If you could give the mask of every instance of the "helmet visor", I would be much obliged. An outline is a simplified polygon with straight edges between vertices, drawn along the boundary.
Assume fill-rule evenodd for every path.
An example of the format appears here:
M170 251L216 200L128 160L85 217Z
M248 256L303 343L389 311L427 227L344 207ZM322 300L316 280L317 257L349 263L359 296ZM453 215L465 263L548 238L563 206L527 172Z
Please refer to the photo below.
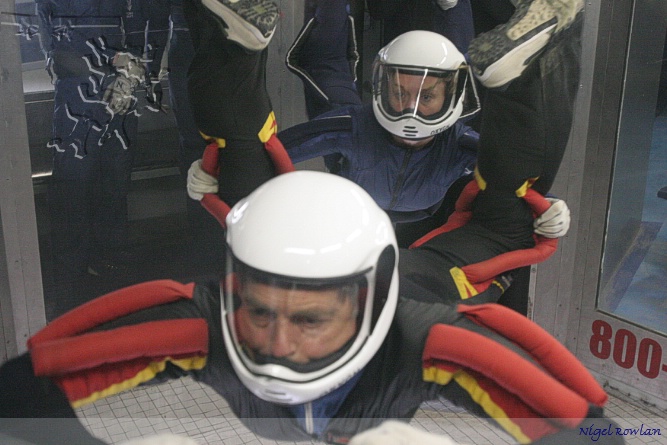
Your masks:
M379 96L382 111L391 119L413 118L426 122L436 122L446 117L456 104L460 96L459 79L459 70L442 71L425 68L415 68L386 65L378 63L374 75L375 91Z
M344 361L359 348L359 334L362 328L366 306L368 287L367 273L333 279L298 279L270 274L252 268L233 258L224 285L227 320L237 352L248 369L255 373L276 376L277 366L304 375L318 373L340 361Z

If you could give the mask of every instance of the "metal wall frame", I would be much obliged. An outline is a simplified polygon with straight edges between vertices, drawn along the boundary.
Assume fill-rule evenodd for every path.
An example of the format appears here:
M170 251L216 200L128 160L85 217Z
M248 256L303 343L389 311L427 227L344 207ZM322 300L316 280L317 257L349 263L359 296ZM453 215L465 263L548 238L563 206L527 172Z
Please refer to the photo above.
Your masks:
M15 28L3 24L11 21L15 2L8 0L0 0L0 46L0 124L0 229L0 342L0 362L25 350L25 340L45 324L45 318L40 260L32 185L24 101L21 64L18 39Z

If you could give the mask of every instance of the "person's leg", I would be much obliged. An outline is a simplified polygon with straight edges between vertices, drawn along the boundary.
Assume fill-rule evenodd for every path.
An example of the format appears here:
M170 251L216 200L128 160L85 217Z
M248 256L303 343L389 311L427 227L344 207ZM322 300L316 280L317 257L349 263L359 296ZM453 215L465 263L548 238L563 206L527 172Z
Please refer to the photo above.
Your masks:
M171 37L169 43L168 63L169 67L168 82L170 94L170 104L176 123L179 135L179 169L184 177L188 176L187 171L192 163L201 157L205 147L205 143L195 123L188 95L188 70L191 64L195 50L184 14L182 5L172 5L170 14L172 26Z
M291 47L286 58L286 66L303 81L307 113L309 120L340 106L361 104L355 81L358 56L353 24L350 13L348 0L312 0L307 3L303 27Z
M403 0L399 2L385 0L381 1L391 4L391 8L387 8L386 14L382 21L381 45L384 46L400 35L411 30L428 28L428 26L418 26L426 19L420 14L423 10L423 0Z
M542 194L546 194L552 186L568 141L579 77L580 33L583 20L581 16L567 29L553 36L539 59L528 68L519 79L514 80L505 90L489 90L485 104L486 108L481 125L478 167L480 175L487 185L487 189L478 196L476 218L485 226L492 220L494 227L502 227L506 235L512 236L516 233L532 231L532 227L521 229L514 219L515 212L502 211L506 200L498 200L496 194L511 196L532 178L537 178L532 188ZM526 224L530 226L530 218L526 218Z
M197 0L185 0L184 10L190 30L197 30L192 34L195 53L188 73L188 92L195 122L199 130L208 141L217 143L220 148L220 158L219 193L224 201L231 205L248 194L259 185L274 176L274 167L264 147L268 134L275 131L275 121L266 85L266 66L267 50L253 51L242 47L236 42L227 39L217 17ZM259 0L247 0L250 4ZM264 0L265 5L274 3Z
M514 12L515 8L513 4L510 0L471 0L472 11L475 30L475 35L490 31L499 25L507 22Z
M459 299L461 289L469 287L465 277L441 273L480 262L504 253L534 247L531 209L519 195L536 178L533 188L544 195L553 182L569 137L574 103L579 80L581 13L571 25L549 38L539 57L533 61L518 79L508 78L509 85L495 91L487 98L480 136L477 184L481 190L472 204L472 220L462 227L436 236L416 247L400 254L412 258L401 265L402 272L426 283L447 298ZM568 2L576 11L582 10L576 0ZM499 37L492 35L485 38L487 44Z
M267 47L275 31L278 14L278 8L275 2L264 0L196 0L201 2L202 6L211 13L211 17L217 22L221 33L225 35L228 40L235 42L250 51L259 51Z
M170 71L168 77L170 96L170 103L179 133L179 168L184 185L187 181L187 173L192 163L202 157L206 144L195 123L187 89L188 88L187 73L193 58L194 50L192 40L184 14L182 5L172 5L171 10L172 32L170 41L168 58ZM198 201L186 197L186 211L189 231L192 241L189 245L189 250L194 260L205 265L220 264L223 253L224 234L219 229L219 224Z
M51 246L54 262L54 276L57 282L72 284L80 279L85 272L88 265L91 246L91 232L93 208L93 192L96 187L97 178L94 171L97 160L96 154L87 152L86 146L89 132L95 132L93 122L84 118L88 107L80 100L79 86L87 82L86 78L62 78L57 80L55 87L53 126L53 138L49 144L53 151L53 168L47 191L50 218Z
M583 0L544 0L540 1L528 0L515 0L516 8L510 19L492 30L477 37L469 48L468 57L478 80L487 88L500 88L519 76L544 49L552 37L568 27L583 8Z
M134 113L130 113L123 116L115 116L107 129L109 135L100 146L96 147L97 155L99 160L96 173L99 179L95 202L94 218L95 242L94 256L91 260L91 270L103 275L118 276L126 273L131 265L131 259L127 250L129 241L128 224L128 204L127 200L130 189L134 152L138 134L138 116Z
M304 25L289 50L285 61L287 68L303 81L307 116L311 119L339 107L349 105L358 105L362 103L356 84L356 68L359 58L353 20L350 14L349 0L310 0L305 3ZM325 167L332 173L337 173L340 169L341 155L324 156Z

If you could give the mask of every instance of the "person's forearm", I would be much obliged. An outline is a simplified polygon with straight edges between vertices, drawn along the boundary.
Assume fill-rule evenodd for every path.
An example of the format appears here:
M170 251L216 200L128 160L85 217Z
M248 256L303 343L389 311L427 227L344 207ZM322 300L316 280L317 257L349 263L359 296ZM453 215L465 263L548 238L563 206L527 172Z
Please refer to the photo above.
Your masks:
M3 364L0 368L0 394L2 394L0 405L0 433L38 445L59 445L67 443L86 445L99 445L104 443L90 434L77 418L65 395L50 378L40 378L35 376L29 354L24 354Z

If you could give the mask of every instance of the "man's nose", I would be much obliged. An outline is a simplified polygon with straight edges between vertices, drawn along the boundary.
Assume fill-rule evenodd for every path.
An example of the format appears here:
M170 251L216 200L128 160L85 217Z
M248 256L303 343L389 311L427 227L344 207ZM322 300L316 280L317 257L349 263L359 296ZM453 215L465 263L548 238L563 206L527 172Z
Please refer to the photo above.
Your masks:
M404 113L407 112L412 112L415 110L417 103L417 98L413 96L409 96L411 97L405 97L402 102L402 108Z
M271 346L270 354L275 357L282 358L291 356L296 351L297 341L297 334L296 329L289 321L282 319L278 319L275 324Z

